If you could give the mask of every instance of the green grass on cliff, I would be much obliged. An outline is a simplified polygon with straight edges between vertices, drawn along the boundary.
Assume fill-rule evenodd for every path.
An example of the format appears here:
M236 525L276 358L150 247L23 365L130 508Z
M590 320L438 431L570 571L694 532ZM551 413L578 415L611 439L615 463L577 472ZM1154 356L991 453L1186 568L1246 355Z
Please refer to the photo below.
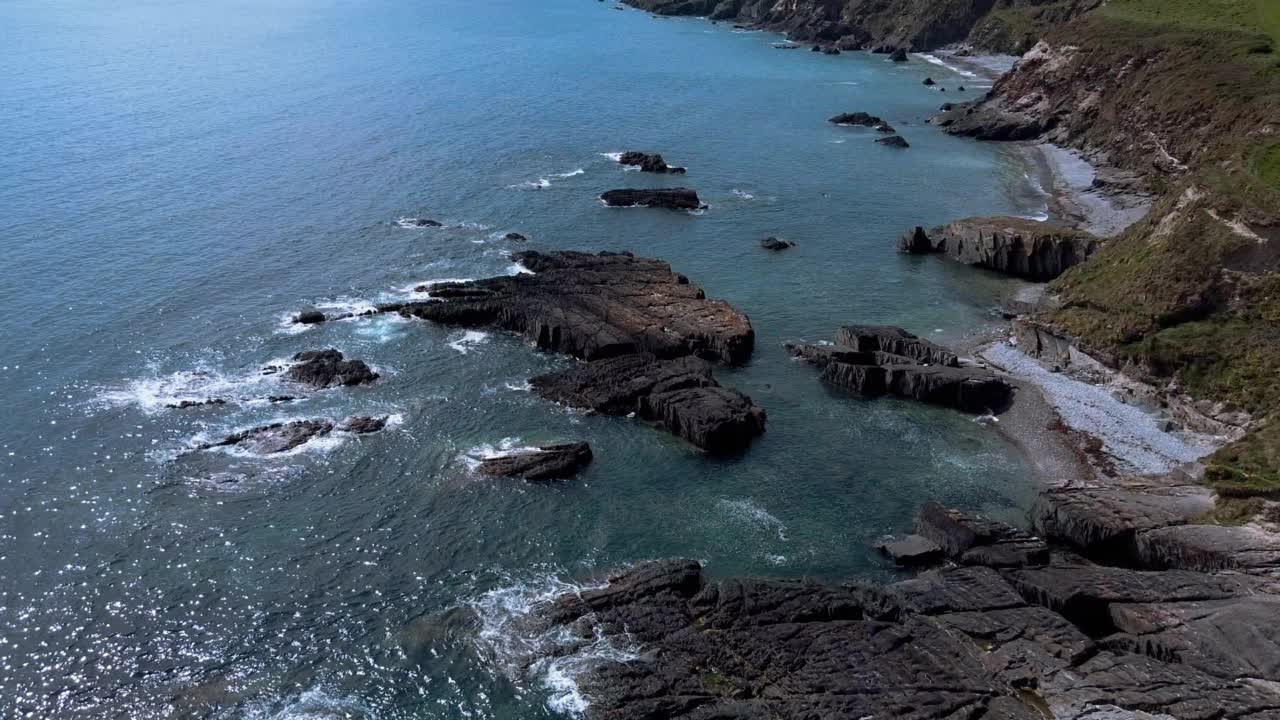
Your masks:
M1064 30L1060 40L1084 47L1094 66L1115 67L1132 57L1146 56L1148 75L1121 90L1089 132L1089 142L1101 145L1126 121L1124 107L1158 108L1164 115L1147 113L1164 123L1163 132L1180 156L1199 150L1189 172L1156 183L1167 191L1148 217L1054 283L1063 304L1048 315L1053 323L1114 366L1129 368L1161 385L1172 381L1196 399L1228 400L1252 413L1262 427L1208 458L1205 482L1227 497L1280 496L1280 142L1260 140L1259 130L1280 116L1280 0L1109 0L1102 10Z

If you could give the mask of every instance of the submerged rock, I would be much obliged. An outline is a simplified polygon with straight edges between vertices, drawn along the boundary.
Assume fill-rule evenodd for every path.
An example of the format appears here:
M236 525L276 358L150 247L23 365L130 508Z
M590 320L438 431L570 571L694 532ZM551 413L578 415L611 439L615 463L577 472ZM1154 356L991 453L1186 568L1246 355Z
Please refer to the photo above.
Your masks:
M529 481L543 481L570 477L592 460L592 452L587 442L575 442L540 447L533 450L521 451L482 460L478 468L481 473L492 476L517 478Z
M629 151L621 154L618 161L621 165L639 167L642 172L674 174L686 174L686 168L668 165L659 153L650 154L634 151Z
M227 403L226 399L216 398L209 398L202 400L182 400L176 403L169 403L165 405L166 408L175 409L187 409L195 407L212 406L221 406Z
M567 370L534 377L530 381L534 393L552 401L613 416L634 416L654 424L713 454L735 452L748 446L753 439L764 431L766 414L744 394L719 385L714 378L709 363L694 357L683 357L665 361L650 353L637 353L580 364Z
M1086 232L1017 217L980 217L958 220L928 232L917 226L898 242L898 251L910 254L941 254L958 262L1036 281L1050 281L1070 268L1082 263L1101 247L1101 240Z
M293 358L297 363L289 368L286 375L290 380L322 389L340 385L349 386L371 383L380 376L370 369L367 364L360 360L346 360L341 352L334 349L307 351L297 353Z
M784 240L771 236L759 242L762 248L767 250L776 251L786 250L795 246L794 242Z
M901 148L908 148L910 146L906 139L896 134L874 140L876 143L892 147Z
M508 232L504 237L505 240L515 242L525 242L529 239L524 235L517 232Z
M788 352L821 368L821 380L867 397L891 395L950 407L975 414L1001 412L1008 407L1012 397L1012 387L989 371L977 368L961 367L954 353L897 328L886 326L846 326L836 331L835 345L786 345Z
M234 446L256 454L277 454L295 449L316 438L327 436L336 430L360 434L372 433L383 429L387 425L388 417L376 418L365 416L353 416L340 425L327 418L300 420L267 424L230 434L219 441L197 445L195 451Z
M420 228L433 227L442 227L444 223L428 218L409 218L402 221L402 224Z
M699 199L696 191L686 188L671 188L667 189L619 189L606 191L600 197L609 207L649 207L679 210L698 210L706 207Z
M857 126L874 127L885 123L881 118L860 111L852 113L845 113L832 117L828 121L834 124L846 126Z

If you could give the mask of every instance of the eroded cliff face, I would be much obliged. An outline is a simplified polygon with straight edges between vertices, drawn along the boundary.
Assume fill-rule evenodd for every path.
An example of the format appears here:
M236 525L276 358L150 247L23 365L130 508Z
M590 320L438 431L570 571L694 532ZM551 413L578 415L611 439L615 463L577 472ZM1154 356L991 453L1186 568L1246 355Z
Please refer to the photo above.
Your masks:
M921 52L965 41L986 52L1022 52L1045 29L1098 5L1100 0L624 0L627 4L659 14L705 16L718 20L729 20L787 33L794 40L835 45L840 48L887 51L899 48Z

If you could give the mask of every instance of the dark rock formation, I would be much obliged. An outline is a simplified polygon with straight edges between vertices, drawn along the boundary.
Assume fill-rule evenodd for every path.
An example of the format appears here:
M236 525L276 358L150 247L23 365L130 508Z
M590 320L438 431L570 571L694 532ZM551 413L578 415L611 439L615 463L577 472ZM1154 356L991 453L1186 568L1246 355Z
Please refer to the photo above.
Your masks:
M753 348L754 334L748 318L723 301L707 299L703 290L671 270L670 265L660 260L615 253L552 252L521 251L510 258L534 273L504 276L463 283L444 283L420 288L431 295L431 301L383 304L378 310L464 327L488 327L520 333L540 349L592 360L646 351L665 359L695 355L734 366L746 362Z
M668 165L660 154L651 154L634 151L621 153L618 162L623 165L639 167L643 172L678 174L685 174L686 168Z
M905 62L909 60L906 48L896 48L890 55L890 60L894 62Z
M926 77L922 83L923 85L928 86L933 86L937 83L930 77Z
M1070 268L1083 262L1101 246L1099 239L1086 232L1015 217L984 217L959 220L927 232L917 226L897 243L899 251L910 254L942 254L955 261L1037 281L1052 280Z
M744 448L765 428L765 412L743 394L721 386L715 381L709 364L695 357L683 357L663 361L651 353L635 353L578 365L567 370L531 378L534 392L547 399L609 415L622 416L632 415L655 424L705 450L715 453L735 452Z
M432 297L426 301L385 304L376 309L462 327L488 327L520 333L543 350L564 353L590 362L531 380L537 392L548 399L612 415L635 414L711 452L725 452L743 448L764 429L765 412L740 393L717 385L705 360L735 365L745 362L753 350L754 334L748 319L724 302L707 299L703 291L661 261L622 253L540 252L524 251L510 256L533 273L460 283L445 283L419 288Z
M1024 531L1000 522L947 508L935 503L928 503L920 510L916 519L916 531L922 536L939 545L949 558L961 564L994 567L1017 567L1031 565L1046 565L1049 561L1049 547L1044 541Z
M529 239L524 235L517 232L508 232L504 237L504 239L509 241L516 242L525 242Z
M294 317L293 322L297 324L317 324L325 322L328 318L322 311L305 311L300 313Z
M775 251L785 250L795 246L794 242L784 240L771 236L760 241L760 246L764 249Z
M842 52L839 49L833 46L829 46L822 49L822 53L826 55L838 55Z
M906 148L910 147L909 143L901 136L895 134L875 140L876 143L892 147L901 148Z
M696 562L673 560L640 564L612 577L606 587L567 594L544 606L533 621L539 629L560 627L581 640L555 643L541 651L557 655L572 654L594 642L595 633L638 646L640 660L598 659L578 680L590 718L827 718L843 720L878 717L924 720L965 717L1042 720L1051 706L1054 717L1135 717L1222 718L1269 717L1280 704L1276 687L1248 678L1271 679L1279 666L1275 624L1264 619L1276 610L1273 597L1258 597L1256 584L1196 573L1170 575L1077 565L1000 572L980 567L947 568L883 588L855 584L825 585L810 581L737 578L710 582ZM1260 633L1247 633L1245 622L1265 625ZM1233 661L1214 664L1219 654Z
M334 349L307 351L297 353L293 358L298 364L291 366L285 374L290 380L322 389L335 386L353 386L372 382L378 378L378 374L370 369L367 364L360 360L346 360L341 352Z
M935 564L943 559L944 555L941 547L933 541L919 535L910 535L902 539L881 543L876 548L892 559L898 566L914 566Z
M944 128L950 134L971 137L979 140L998 141L1030 140L1040 135L1045 129L1040 120L1025 112L974 102L947 104L949 108L929 119L930 123Z
M867 397L875 397L887 394L950 407L973 413L1001 412L1009 405L1012 395L1011 386L988 371L976 368L961 368L955 354L898 328L879 326L848 326L837 330L834 346L787 344L788 352L821 368L823 381Z
M220 398L208 398L203 400L183 400L176 403L169 403L164 407L172 409L187 409L195 407L210 406L216 406L225 405L227 401Z
M857 126L874 127L885 123L881 118L860 111L852 113L844 113L830 118L828 121L834 124L846 126Z
M896 129L892 126L886 122L883 121L876 125L872 128L878 132L885 133L896 133Z
M668 189L619 189L606 191L600 197L609 207L651 207L678 210L696 210L706 207L699 199L696 191L686 188L672 188Z
M442 227L443 223L432 219L424 218L410 218L403 221L403 223L411 226L420 228L433 227Z
M543 481L570 477L592 460L592 452L587 442L574 442L540 447L534 450L522 451L481 460L478 470L482 473L491 476L516 478L528 481Z
M390 419L388 416L375 417L371 416L352 416L339 426L338 430L355 434L367 434L377 432L385 429Z

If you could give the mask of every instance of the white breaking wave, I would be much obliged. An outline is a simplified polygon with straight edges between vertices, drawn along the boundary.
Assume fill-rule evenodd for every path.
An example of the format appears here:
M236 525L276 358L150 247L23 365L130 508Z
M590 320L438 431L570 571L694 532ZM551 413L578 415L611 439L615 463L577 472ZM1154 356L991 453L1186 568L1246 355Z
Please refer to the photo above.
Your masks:
M585 169L581 168L576 169L568 172L556 174L556 177L566 178L575 176L585 174Z
M256 703L246 709L243 720L330 720L338 718L353 720L373 720L377 717L371 708L354 698L335 695L321 688L312 688L287 701L272 701Z
M975 78L979 77L977 74L954 66L947 63L940 58L928 53L917 53L917 55L928 62L945 68L964 77L971 78Z
M518 262L514 262L507 266L505 271L507 275L520 275L525 274L532 275L536 273Z
M761 528L775 531L779 540L787 541L786 526L782 521L770 513L753 499L749 498L741 499L721 499L717 504L728 512L735 519L744 521Z
M564 594L579 594L605 585L584 585L566 582L551 574L524 582L514 581L509 585L489 592L466 604L477 614L481 624L478 639L482 651L491 656L505 673L517 679L523 675L536 680L548 694L547 706L555 712L581 716L590 705L578 686L578 679L593 668L608 662L629 662L639 658L641 648L628 636L606 638L600 626L593 623L591 638L586 638L566 627L546 627L537 621L536 611Z
M279 384L280 373L264 374L258 369L233 373L227 373L201 363L195 369L175 372L163 375L156 374L128 381L123 386L101 388L93 402L109 407L135 406L147 415L171 409L169 405L177 405L183 402L202 402L217 398L228 403L238 403L251 399L244 397L246 393L261 395L271 387ZM285 368L295 363L289 359L276 359L266 364Z
M605 152L599 154L615 162L620 162L623 155L623 152Z
M460 353L467 354L473 348L486 342L490 336L489 333L473 330L467 330L447 344Z
M750 200L756 197L751 193L743 190L737 189L732 189L732 194L738 197L746 200Z

